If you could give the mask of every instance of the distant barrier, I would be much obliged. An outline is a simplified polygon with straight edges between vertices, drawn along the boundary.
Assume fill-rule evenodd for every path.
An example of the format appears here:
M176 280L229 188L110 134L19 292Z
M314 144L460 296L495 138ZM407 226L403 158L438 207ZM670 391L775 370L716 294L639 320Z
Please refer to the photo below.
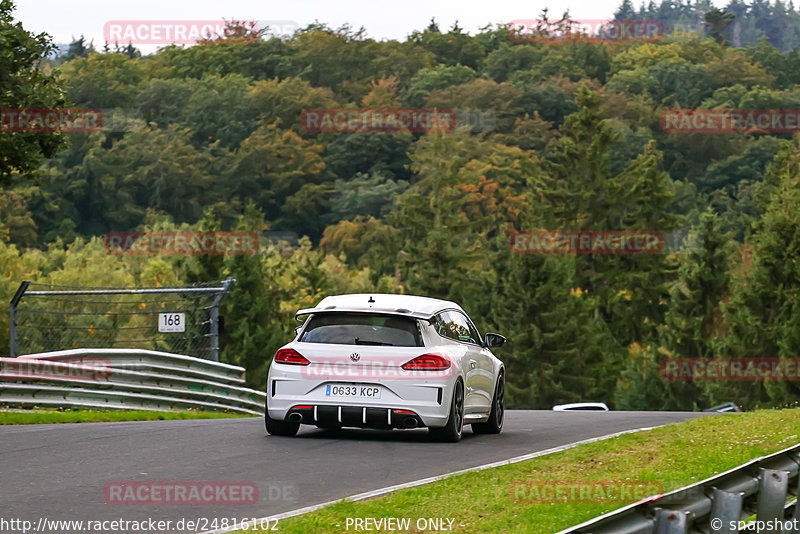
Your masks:
M204 411L263 414L266 393L244 387L244 368L190 356L142 349L75 349L27 355L15 358L0 358L0 406L45 407L166 411L194 409Z

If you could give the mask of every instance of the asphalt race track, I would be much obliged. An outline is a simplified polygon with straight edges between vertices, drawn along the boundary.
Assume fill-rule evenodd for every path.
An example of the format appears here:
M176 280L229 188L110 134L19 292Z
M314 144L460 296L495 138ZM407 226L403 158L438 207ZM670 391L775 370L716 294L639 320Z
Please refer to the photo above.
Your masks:
M384 432L368 430L325 431L304 425L296 438L271 437L264 434L263 418L11 426L0 427L0 518L30 520L36 525L39 519L128 520L230 517L235 518L262 517L389 486L472 467L620 431L677 422L709 414L674 412L586 412L508 411L504 431L498 436L473 434L466 428L462 442L455 444L429 442L426 430ZM178 481L248 481L258 485L258 504L242 505L167 506L163 505L110 505L105 502L104 487L111 482L174 482Z

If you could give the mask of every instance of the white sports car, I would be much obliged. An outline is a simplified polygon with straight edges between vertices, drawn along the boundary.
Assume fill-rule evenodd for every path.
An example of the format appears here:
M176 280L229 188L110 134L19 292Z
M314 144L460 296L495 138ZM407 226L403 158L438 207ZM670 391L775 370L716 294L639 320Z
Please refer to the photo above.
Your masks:
M471 424L474 433L500 433L504 415L504 365L489 349L503 345L505 337L488 332L484 339L462 308L453 302L424 297L386 294L352 294L324 298L315 308L297 311L296 318L305 319L295 339L277 351L268 373L265 424L269 435L295 436L301 424L311 424L322 428L361 427L389 429L427 427L433 436L444 441L459 441L464 424Z

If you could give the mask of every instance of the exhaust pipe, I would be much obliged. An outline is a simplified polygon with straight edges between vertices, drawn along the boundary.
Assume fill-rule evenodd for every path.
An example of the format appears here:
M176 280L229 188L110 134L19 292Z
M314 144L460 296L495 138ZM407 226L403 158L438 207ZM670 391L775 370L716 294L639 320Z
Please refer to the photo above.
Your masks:
M289 422L301 422L303 418L302 414L295 412L290 414L289 414L287 418Z
M404 426L407 428L414 428L417 426L417 422L416 418L412 417L407 417L404 421Z

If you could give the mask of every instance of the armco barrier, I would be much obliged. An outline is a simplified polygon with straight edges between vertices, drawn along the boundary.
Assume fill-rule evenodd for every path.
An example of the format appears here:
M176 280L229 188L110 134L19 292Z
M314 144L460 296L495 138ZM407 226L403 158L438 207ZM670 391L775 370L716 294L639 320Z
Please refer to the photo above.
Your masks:
M800 534L800 517L798 513L797 498L799 491L800 444L780 452L754 460L719 475L663 495L654 496L563 531L557 534L687 534L694 533L727 534L740 532L738 521L753 519L762 523L743 528L741 532L758 532L762 534Z
M0 358L0 405L15 406L79 407L113 409L183 410L190 409L255 414L262 414L266 393L243 387L244 368L183 355L139 349L76 349L21 356L17 358Z

